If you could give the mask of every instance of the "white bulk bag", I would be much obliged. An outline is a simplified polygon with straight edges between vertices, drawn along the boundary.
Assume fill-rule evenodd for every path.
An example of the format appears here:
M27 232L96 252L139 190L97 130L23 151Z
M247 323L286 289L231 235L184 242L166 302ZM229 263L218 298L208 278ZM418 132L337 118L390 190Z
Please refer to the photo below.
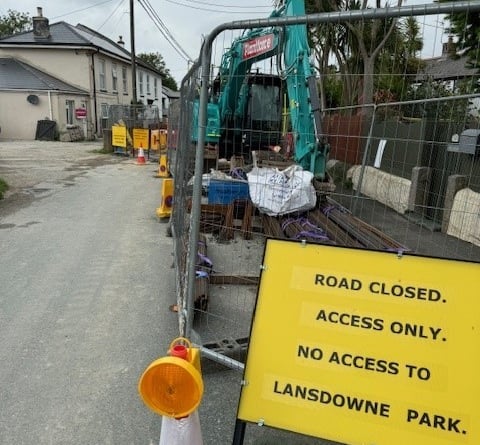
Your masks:
M262 212L270 216L275 216L282 215L294 212L305 211L315 207L316 203L316 193L312 183L313 175L311 172L303 170L299 165L293 165L281 171L275 168L264 168L254 167L251 172L247 174L248 180L250 198L255 206Z

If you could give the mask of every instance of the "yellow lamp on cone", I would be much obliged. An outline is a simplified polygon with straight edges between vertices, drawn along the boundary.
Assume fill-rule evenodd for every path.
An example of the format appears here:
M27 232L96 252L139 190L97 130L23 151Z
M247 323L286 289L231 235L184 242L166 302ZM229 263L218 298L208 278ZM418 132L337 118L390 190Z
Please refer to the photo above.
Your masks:
M139 394L146 405L153 411L159 415L176 418L181 418L187 416L197 409L200 403L204 390L204 386L199 367L199 359L197 349L193 348L189 348L187 359L174 356L168 356L160 358L152 362L146 369L139 380L138 387Z

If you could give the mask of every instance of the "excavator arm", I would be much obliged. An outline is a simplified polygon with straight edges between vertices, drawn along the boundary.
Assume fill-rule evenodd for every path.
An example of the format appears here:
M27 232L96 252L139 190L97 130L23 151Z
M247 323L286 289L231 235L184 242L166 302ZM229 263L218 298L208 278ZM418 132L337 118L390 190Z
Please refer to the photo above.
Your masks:
M328 152L328 145L323 139L321 123L321 108L317 83L310 60L310 49L308 43L307 30L304 24L286 26L283 52L285 65L283 76L286 80L289 102L289 109L295 148L295 162L313 173L316 178L325 179L326 163ZM290 0L286 2L286 16L299 16L305 14L304 1Z
M209 116L218 116L218 127L216 131L214 121L209 119L209 128L214 128L210 133L219 141L221 155L235 154L239 147L253 149L257 146L277 145L281 134L281 110L276 115L271 109L280 107L267 106L265 102L256 105L254 111L252 85L260 85L258 94L261 94L262 88L278 91L279 103L281 99L280 78L287 87L291 128L293 135L295 162L313 173L316 178L324 180L328 150L328 145L322 141L320 104L317 86L313 68L310 62L310 49L308 44L307 31L304 24L248 30L240 37L233 41L230 49L224 53L219 71L212 87L209 106ZM254 63L274 56L283 58L283 66L276 75L251 74L251 69ZM284 5L272 13L270 17L297 16L306 14L303 0L286 0ZM250 128L246 129L244 123L250 124ZM246 142L248 134L251 142ZM279 79L276 83L273 78Z

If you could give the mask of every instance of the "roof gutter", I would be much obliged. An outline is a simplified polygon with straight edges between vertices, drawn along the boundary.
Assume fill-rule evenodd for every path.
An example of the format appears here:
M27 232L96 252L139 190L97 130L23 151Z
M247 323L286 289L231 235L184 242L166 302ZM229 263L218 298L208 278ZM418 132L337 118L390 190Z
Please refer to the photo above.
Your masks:
M22 48L43 49L52 49L52 47L58 49L67 49L71 50L73 48L79 50L90 50L93 48L90 46L67 45L61 44L57 45L53 44L49 44L47 45L43 44L35 45L30 44L26 44L22 42L14 43L2 43L0 40L0 47L9 48L15 48L21 46Z
M93 50L99 53L105 54L114 59L128 63L130 63L131 59L130 55L128 53L124 55L120 55L102 48L95 46L97 45L86 46L80 45L51 44L47 45L43 44L36 45L20 43L2 43L0 40L0 48L16 48L20 46L23 48L36 49L52 49L71 50L73 49L79 51L91 51ZM153 67L143 62L140 58L136 57L135 61L145 69L153 72L159 74L159 72Z
M39 93L43 93L47 92L61 94L67 94L71 95L88 96L88 92L77 91L67 90L38 89L26 88L0 88L0 91L11 92L24 92Z

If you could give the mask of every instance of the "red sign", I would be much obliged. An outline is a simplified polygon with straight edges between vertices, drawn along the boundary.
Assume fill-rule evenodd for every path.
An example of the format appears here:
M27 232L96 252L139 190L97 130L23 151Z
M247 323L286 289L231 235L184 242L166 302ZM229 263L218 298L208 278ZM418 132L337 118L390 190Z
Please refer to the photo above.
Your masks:
M269 51L273 48L274 36L273 34L269 34L248 41L243 44L243 60L249 59L265 53Z
M87 112L86 108L76 108L75 111L75 115L77 119L85 119L87 116Z

